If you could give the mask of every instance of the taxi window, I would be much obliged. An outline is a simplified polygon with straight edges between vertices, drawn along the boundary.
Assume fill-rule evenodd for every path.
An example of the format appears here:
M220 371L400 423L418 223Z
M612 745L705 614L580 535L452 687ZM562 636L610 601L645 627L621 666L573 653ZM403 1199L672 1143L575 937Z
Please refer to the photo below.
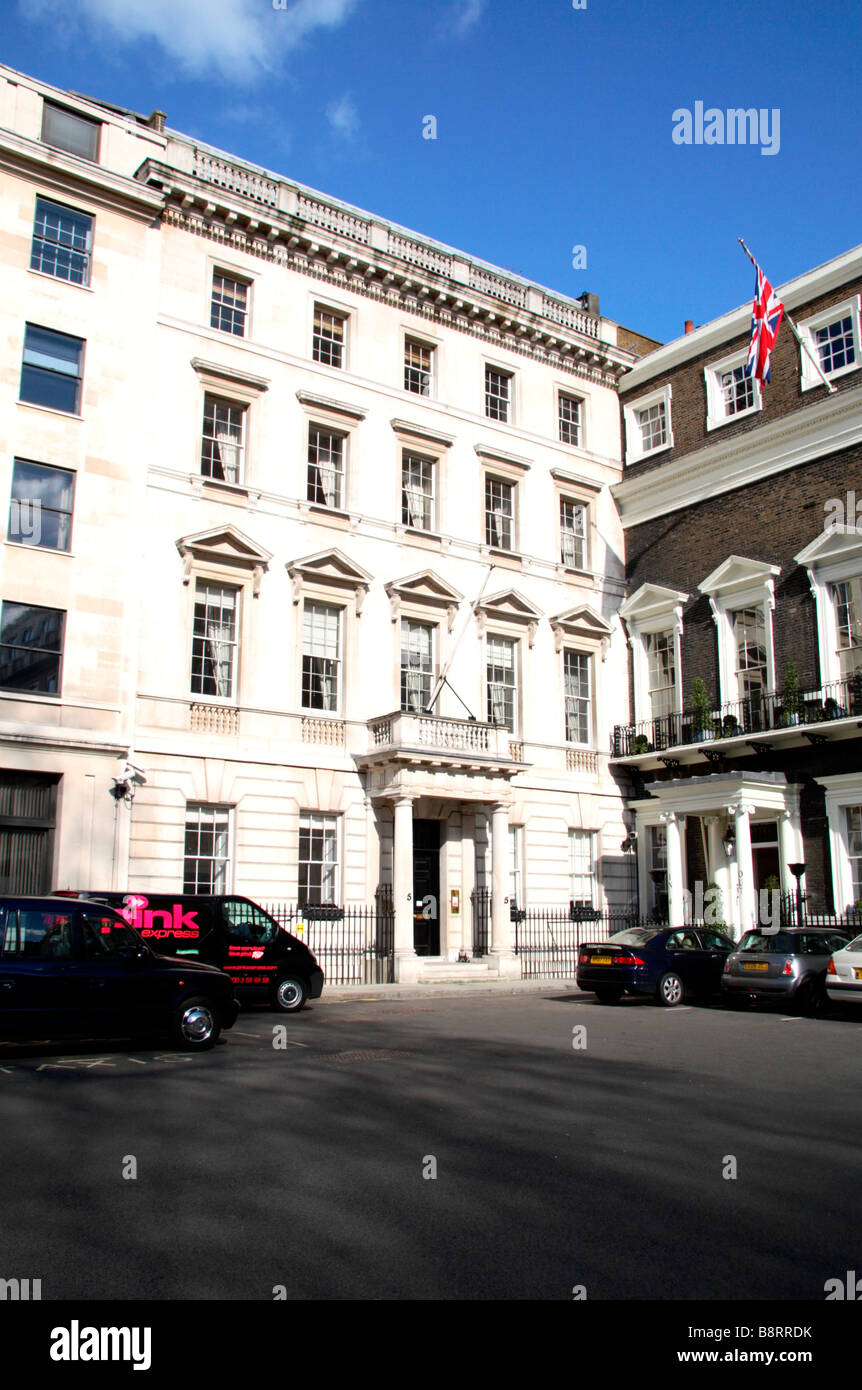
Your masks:
M141 944L131 927L118 915L98 910L88 910L81 913L82 925L82 938L84 957L89 960L122 956L137 952Z
M235 899L226 899L223 905L224 914L229 926L229 940L236 943L263 944L273 941L278 935L278 926L271 918L253 903Z
M43 911L30 908L23 910L11 910L7 913L2 952L3 957L8 959L59 960L69 959L72 955L72 939L71 918L68 913L49 910Z

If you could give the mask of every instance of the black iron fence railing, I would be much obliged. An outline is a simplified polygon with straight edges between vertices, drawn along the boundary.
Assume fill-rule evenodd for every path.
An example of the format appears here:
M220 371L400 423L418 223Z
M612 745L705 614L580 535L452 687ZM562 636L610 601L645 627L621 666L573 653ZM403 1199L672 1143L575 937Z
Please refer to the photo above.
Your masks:
M522 978L573 978L576 972L578 953L582 944L605 941L618 932L637 927L652 927L657 931L666 926L665 922L631 912L601 912L584 904L572 902L562 908L536 908L518 909L513 914L513 939L515 954L520 958Z
M796 726L809 726L862 715L862 672L858 671L842 679L821 686L781 692L759 692L739 701L669 714L647 721L615 726L611 743L612 756L618 758L662 751L693 743L714 741L747 735L755 735Z
M474 889L471 894L472 924L472 953L474 959L486 956L489 948L491 897L489 889Z
M394 917L390 896L382 894L373 906L345 906L326 904L262 904L265 910L281 925L304 941L317 959L329 985L391 983L393 979L394 944Z

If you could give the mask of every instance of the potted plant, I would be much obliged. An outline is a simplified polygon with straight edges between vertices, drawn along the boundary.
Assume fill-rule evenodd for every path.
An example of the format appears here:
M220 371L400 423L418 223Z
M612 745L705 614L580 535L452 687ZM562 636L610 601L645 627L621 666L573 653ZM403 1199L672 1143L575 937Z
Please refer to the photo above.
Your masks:
M712 736L714 725L712 712L708 698L705 683L702 678L698 677L693 680L692 691L693 717L693 732L695 741L704 741Z
M740 733L740 726L738 718L732 714L726 714L722 720L721 737L734 737Z
M782 697L782 723L786 726L797 725L799 721L799 686L797 666L793 661L785 663Z
M823 711L823 720L831 720L837 718L842 712L835 697L828 697L824 702Z
M631 754L636 755L643 754L649 751L648 741L646 735L640 734L634 737L631 747Z

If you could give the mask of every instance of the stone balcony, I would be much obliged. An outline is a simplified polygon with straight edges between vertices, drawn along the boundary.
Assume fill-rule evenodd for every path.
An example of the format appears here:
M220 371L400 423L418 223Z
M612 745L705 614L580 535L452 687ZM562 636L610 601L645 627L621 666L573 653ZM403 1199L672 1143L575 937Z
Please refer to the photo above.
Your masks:
M448 718L422 713L397 711L368 721L369 741L368 750L361 760L364 765L393 764L428 769L436 768L463 769L474 772L511 776L523 767L521 760L523 748L505 727L477 721Z

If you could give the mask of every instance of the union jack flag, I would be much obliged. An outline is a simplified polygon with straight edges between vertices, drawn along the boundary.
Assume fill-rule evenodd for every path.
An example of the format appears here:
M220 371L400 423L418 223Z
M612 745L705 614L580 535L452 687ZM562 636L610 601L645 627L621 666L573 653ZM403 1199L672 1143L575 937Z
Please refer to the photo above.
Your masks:
M784 312L784 305L778 299L770 283L757 263L748 253L756 270L756 279L749 353L744 373L762 382L770 382L771 353L775 343Z

